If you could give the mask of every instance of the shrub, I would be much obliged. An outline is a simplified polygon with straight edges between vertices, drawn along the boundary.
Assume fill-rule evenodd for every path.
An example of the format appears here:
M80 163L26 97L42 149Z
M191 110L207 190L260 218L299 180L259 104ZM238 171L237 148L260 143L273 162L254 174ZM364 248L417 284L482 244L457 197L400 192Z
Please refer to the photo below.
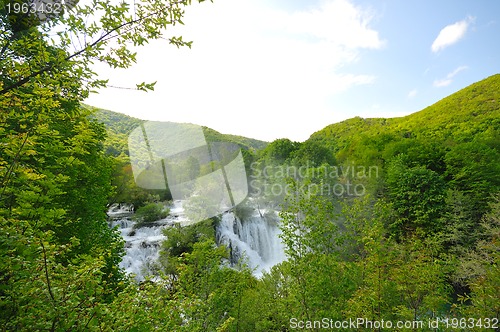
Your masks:
M136 212L134 218L139 221L144 223L153 222L165 218L169 213L169 209L164 207L161 203L151 203L139 208Z

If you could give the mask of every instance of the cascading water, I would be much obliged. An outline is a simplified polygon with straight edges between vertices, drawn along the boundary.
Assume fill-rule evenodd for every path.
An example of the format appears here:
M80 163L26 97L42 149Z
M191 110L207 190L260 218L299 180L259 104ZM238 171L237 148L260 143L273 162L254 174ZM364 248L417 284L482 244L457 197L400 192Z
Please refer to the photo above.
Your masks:
M125 241L125 254L120 265L127 273L135 275L135 279L139 282L144 280L146 276L151 274L152 267L159 257L161 243L165 238L162 232L165 227L169 227L176 222L184 222L186 220L183 214L182 203L176 200L171 207L169 216L164 219L151 223L139 228L136 227L136 221L132 220L133 210L129 205L113 205L108 212L110 227L117 227Z
M218 244L222 244L229 248L231 264L235 264L242 260L247 263L250 268L254 269L254 274L258 276L262 275L262 272L267 271L274 265L283 261L285 257L283 246L279 237L280 231L278 225L278 218L274 212L268 212L263 215L259 212L255 211L251 216L247 217L242 220L232 212L227 212L223 214L220 222L217 227L216 235Z
M259 277L263 271L267 271L274 265L286 259L279 235L280 231L278 225L279 219L275 212L270 211L262 215L259 211L255 211L241 220L232 212L227 212L222 215L216 229L216 239L218 244L225 245L230 251L230 261L233 266L241 260L248 264L250 268L254 269L254 274ZM164 219L148 224L144 227L136 228L136 222L132 220L133 210L130 205L113 205L108 211L110 227L117 227L125 241L125 254L120 265L127 273L134 274L137 281L143 281L145 277L152 274L152 267L158 259L161 243L166 237L162 234L164 227L169 227L178 222L183 226L189 224L189 220L185 216L181 201L175 201L170 208L170 214Z

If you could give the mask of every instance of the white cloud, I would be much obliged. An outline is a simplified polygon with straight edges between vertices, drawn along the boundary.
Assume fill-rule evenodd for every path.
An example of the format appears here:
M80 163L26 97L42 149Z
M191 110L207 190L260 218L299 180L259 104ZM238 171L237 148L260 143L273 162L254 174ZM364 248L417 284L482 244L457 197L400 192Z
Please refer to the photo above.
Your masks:
M418 91L416 90L418 89L415 89L411 90L408 94L408 98L412 99L413 98L416 96Z
M437 52L459 41L465 34L470 24L473 22L474 18L469 16L465 19L457 22L453 24L448 25L441 30L437 37L434 41L431 47L432 52Z
M148 93L108 89L99 95L92 96L87 103L152 120L187 122L202 124L226 133L232 133L269 140L279 137L287 137L298 140L306 139L311 133L334 121L340 114L331 115L327 102L333 96L357 85L373 84L375 77L369 74L351 74L340 69L359 60L360 49L380 49L385 45L378 32L369 27L372 16L370 12L345 0L324 1L320 6L309 10L291 12L269 8L264 0L219 0L212 3L194 4L186 9L185 26L176 27L175 34L182 34L184 40L194 40L192 50L178 50L164 42L154 42L145 49L139 50L138 64L132 68L106 75L106 70L98 68L103 77L111 77L110 84L121 86L143 81L158 81L155 91Z
M467 69L469 67L465 66L460 66L453 71L448 74L447 74L446 78L435 80L433 84L435 88L436 87L445 87L451 84L453 81L454 76L455 76L460 72Z
M451 84L452 82L452 80L450 79L441 79L439 80L435 80L433 84L435 88L436 87L445 87Z
M360 48L364 48L379 49L386 43L380 39L377 31L370 29L368 25L372 18L371 12L355 6L350 2L346 0L335 0L323 2L320 8L304 12L297 12L291 15L285 20L286 24L286 29L298 34L304 34L342 46L353 49Z

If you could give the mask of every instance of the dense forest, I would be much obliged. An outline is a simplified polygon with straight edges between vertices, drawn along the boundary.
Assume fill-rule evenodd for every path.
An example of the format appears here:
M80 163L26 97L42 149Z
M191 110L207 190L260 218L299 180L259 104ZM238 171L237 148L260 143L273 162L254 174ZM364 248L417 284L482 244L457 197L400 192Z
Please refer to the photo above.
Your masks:
M460 327L466 330L480 330L486 326L468 326L464 318L481 318L498 319L500 306L500 274L498 268L500 162L499 145L499 107L500 75L495 75L462 90L421 111L402 118L384 119L355 118L328 126L303 143L280 138L264 147L241 145L246 152L250 200L236 208L239 214L255 205L278 210L281 218L282 239L288 259L257 280L243 266L238 273L223 268L221 272L235 274L230 282L209 278L190 291L199 299L196 289L208 289L201 301L206 305L193 320L200 321L200 328L213 330L230 321L229 330L284 330L328 317L338 322L361 317L374 321L398 321L429 322L436 318L449 319L448 329ZM221 219L213 218L202 224L166 232L168 238L163 247L163 271L171 275L166 279L182 281L187 257L199 259L214 242L213 226ZM234 282L242 288L240 298L224 298ZM211 322L213 309L222 305L218 323ZM219 264L224 260L224 250L212 247L219 255Z
M138 283L118 266L124 254L124 242L117 230L108 226L106 211L112 203L132 203L145 222L166 216L161 204L172 199L169 190L147 190L136 185L131 169L127 141L129 133L144 121L82 104L90 92L107 84L88 68L93 61L101 61L115 67L128 68L135 60L135 54L126 49L127 42L139 47L151 39L165 38L157 31L177 22L182 25L182 8L191 1L151 1L136 10L144 16L132 20L125 3L114 5L103 2L79 8L78 14L47 17L0 12L0 323L1 331L276 331L303 330L488 331L500 329L500 75L491 76L454 94L421 111L401 118L385 119L355 118L328 126L301 143L282 138L269 143L202 128L208 142L231 142L241 149L248 177L248 200L233 209L240 216L257 207L278 213L282 239L287 259L257 278L244 260L228 265L229 248L218 244L214 234L220 215L190 226L166 228L156 278ZM171 45L191 47L180 37L169 37ZM138 83L137 90L152 90L155 83ZM67 27L57 32L59 38L49 38L56 27ZM119 47L108 49L111 36ZM72 38L83 38L78 49Z

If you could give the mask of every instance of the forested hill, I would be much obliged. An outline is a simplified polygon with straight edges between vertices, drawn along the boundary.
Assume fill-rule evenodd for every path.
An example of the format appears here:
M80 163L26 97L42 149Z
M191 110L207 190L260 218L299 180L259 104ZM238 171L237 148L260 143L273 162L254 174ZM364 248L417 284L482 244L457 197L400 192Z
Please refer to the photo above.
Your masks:
M121 153L128 154L127 141L128 143L128 135L144 121L124 114L102 109L96 109L94 116L107 127L108 137L106 144L106 153L117 156ZM208 127L203 127L204 133L207 141L218 142L229 142L237 144L243 149L252 151L259 150L265 147L269 143L258 140L241 136L225 134L220 133ZM87 108L92 108L91 106L83 105ZM187 126L193 126L189 124L184 124Z
M312 135L309 140L321 142L333 150L341 159L353 154L358 155L370 151L371 156L377 158L392 157L393 153L385 151L397 142L401 144L415 140L423 140L443 144L448 148L454 145L474 140L488 141L492 147L500 145L498 133L500 125L500 74L496 74L463 89L416 113L400 118L375 118L363 119L358 117L330 125ZM375 157L373 147L378 153Z
M95 117L106 126L108 132L111 132L117 134L122 134L127 135L131 133L135 128L145 121L137 118L136 118L120 113L102 109L95 109ZM88 108L94 108L93 107L84 105Z
M334 155L337 163L355 163L359 165L378 165L385 179L378 192L384 196L391 192L393 197L395 190L390 184L401 186L410 179L412 174L422 172L428 174L425 183L429 184L429 177L435 177L444 181L439 187L463 194L465 198L462 207L468 210L469 218L478 222L487 211L493 194L500 192L500 75L497 74L467 87L418 112L404 117L387 119L378 118L370 119L355 118L331 125L313 134L307 142L314 143L328 148ZM406 194L414 184L403 190ZM410 200L400 204L412 204ZM428 192L425 186L420 190Z

